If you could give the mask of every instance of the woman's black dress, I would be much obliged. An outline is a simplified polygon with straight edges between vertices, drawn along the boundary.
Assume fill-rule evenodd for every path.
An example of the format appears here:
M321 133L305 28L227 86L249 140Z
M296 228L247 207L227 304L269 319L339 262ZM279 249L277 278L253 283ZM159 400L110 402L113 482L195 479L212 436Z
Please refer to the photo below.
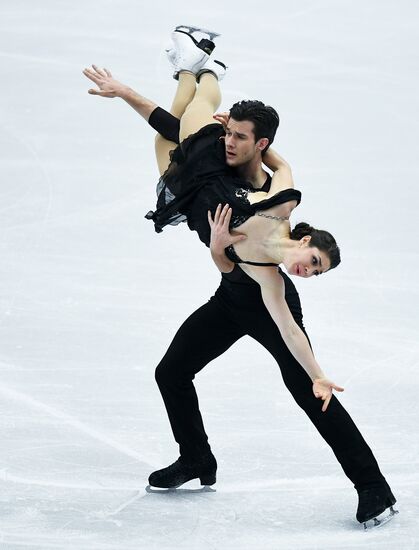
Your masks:
M166 172L160 179L157 186L157 209L148 213L145 218L154 220L155 231L160 233L166 225L176 225L186 220L190 229L197 231L200 239L207 247L210 242L210 229L207 213L209 209L213 215L219 203L224 204L228 203L232 209L230 228L238 227L257 212L293 200L300 202L302 193L293 189L284 190L270 198L251 205L247 199L248 193L256 191L250 184L236 175L234 170L225 163L224 130L221 124L209 124L184 140L171 154L171 162Z

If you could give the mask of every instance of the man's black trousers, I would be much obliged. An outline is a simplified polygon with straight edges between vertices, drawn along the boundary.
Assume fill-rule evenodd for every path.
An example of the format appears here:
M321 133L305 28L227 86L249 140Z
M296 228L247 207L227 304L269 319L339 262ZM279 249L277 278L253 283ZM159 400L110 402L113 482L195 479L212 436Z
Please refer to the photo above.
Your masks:
M300 364L295 360L282 339L278 329L263 304L259 286L242 273L236 282L225 277L213 297L189 317L181 326L156 370L156 379L165 404L175 439L179 444L181 456L194 461L210 450L199 408L197 396L193 382L195 375L211 361L225 352L232 344L245 335L252 337L269 351L277 362L286 386L299 406L303 409L324 439L330 446L347 476L358 489L381 484L384 480L372 452L349 415L334 395L326 412L321 411L322 401L314 397L310 378ZM303 330L301 307L297 291L288 277L283 273L286 289L286 300L296 321ZM240 269L237 265L235 271Z

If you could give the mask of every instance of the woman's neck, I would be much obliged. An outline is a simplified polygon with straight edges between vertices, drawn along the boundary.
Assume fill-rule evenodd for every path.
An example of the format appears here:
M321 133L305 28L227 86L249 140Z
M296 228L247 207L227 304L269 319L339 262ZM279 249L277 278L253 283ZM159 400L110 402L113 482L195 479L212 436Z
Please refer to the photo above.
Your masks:
M271 259L272 263L282 264L286 255L288 251L292 250L297 244L295 240L290 239L289 232L287 236L284 236L283 232L276 230L271 233L262 243L262 245L265 249L266 253Z

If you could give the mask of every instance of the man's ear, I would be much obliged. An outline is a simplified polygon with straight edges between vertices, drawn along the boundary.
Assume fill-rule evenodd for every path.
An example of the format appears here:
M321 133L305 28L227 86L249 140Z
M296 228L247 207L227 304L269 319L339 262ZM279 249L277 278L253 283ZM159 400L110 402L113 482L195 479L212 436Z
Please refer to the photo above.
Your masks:
M262 151L269 145L269 139L267 138L260 138L256 143L256 147Z

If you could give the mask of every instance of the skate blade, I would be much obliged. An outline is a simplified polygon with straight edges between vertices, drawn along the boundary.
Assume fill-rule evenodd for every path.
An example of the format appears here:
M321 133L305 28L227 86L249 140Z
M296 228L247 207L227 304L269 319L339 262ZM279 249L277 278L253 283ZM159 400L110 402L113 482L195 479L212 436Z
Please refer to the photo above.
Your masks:
M370 531L384 525L393 519L399 512L398 510L395 510L392 505L391 507L375 518L371 519L364 523L364 531Z
M200 488L196 489L180 488L182 486L180 485L176 487L168 488L159 488L148 485L145 489L147 493L152 494L178 493L197 493L212 492L216 492L216 490L209 486L204 486Z
M219 33L202 28L188 25L180 25L175 28L176 31L183 31L188 33L192 35L193 32L200 32L208 35L210 40L212 40L220 35Z
M155 487L148 485L145 488L146 492L149 493L167 493L176 491L180 485L175 487L167 488L163 488Z

